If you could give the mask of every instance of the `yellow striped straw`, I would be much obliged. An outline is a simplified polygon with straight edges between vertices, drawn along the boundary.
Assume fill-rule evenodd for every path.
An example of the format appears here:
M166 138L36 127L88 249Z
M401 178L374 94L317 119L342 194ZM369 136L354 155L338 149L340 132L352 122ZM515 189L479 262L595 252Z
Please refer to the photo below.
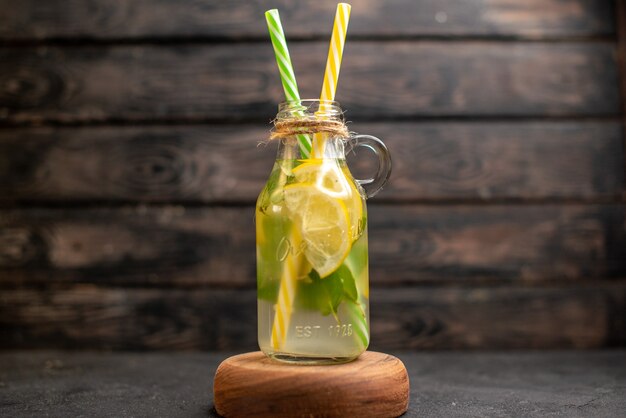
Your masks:
M300 259L301 255L299 251L301 247L302 239L295 225L291 225L288 237L288 249L282 267L278 296L276 305L274 306L275 312L273 320L270 344L273 349L279 351L283 349L286 341L293 309L293 304L296 293L297 283L303 263ZM285 184L287 173L281 171L281 178L277 184ZM296 157L290 154L288 148L285 160L291 160Z
M299 271L298 255L295 250L300 247L301 239L292 227L292 231L289 236L290 242L290 249L283 263L282 275L280 283L277 304L276 304L271 336L271 345L274 350L281 350L284 346L290 324L294 300L296 293L296 288Z
M320 98L321 101L333 101L335 97L346 36L350 16L351 6L346 3L339 3L337 7L329 49L327 61ZM324 138L320 135L315 135L313 143L313 153L318 158L322 158L324 153ZM319 113L325 112L324 106L320 104Z

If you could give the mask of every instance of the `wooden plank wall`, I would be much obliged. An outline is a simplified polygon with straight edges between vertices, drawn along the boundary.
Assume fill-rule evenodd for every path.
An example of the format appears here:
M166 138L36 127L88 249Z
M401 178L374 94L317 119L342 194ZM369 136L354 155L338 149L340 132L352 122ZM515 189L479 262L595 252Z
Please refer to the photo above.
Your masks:
M282 93L263 18L265 8L280 8L303 96L315 98L320 86L335 2L308 0L245 1L101 0L0 0L0 319L0 348L179 349L255 349L256 326L253 204L272 165L274 146L256 147L266 136ZM594 348L626 344L626 242L624 136L624 77L626 16L622 2L587 0L470 0L461 2L441 0L355 1L338 95L355 131L377 135L387 141L395 163L389 186L369 203L373 349Z

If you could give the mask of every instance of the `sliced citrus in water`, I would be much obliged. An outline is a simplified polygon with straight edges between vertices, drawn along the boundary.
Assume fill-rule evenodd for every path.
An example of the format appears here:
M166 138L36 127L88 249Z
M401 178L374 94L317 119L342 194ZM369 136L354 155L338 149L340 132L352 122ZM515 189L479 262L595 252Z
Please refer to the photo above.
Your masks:
M343 201L347 209L350 221L350 231L351 241L356 240L361 233L359 223L363 216L363 207L361 195L354 183L348 179L346 175L339 165L335 161L327 162L317 160L310 160L296 167L293 171L296 180L301 183L310 183L316 186L320 191Z
M322 278L328 276L340 266L349 253L351 245L349 216L344 202L321 191L312 183L298 183L284 187L284 194L285 203L291 217L298 226L305 244L304 255L312 266Z

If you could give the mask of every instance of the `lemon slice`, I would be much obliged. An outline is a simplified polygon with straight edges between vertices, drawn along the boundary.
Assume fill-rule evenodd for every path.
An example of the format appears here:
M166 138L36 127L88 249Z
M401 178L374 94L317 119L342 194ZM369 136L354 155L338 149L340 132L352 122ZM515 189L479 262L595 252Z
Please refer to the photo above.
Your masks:
M336 162L325 162L322 160L310 160L294 168L293 173L297 181L301 183L310 183L315 185L320 191L343 201L347 209L350 221L350 232L351 240L354 241L362 234L360 223L363 216L363 208L362 197L355 184L349 180L346 174Z
M322 278L326 277L335 271L343 262L350 250L351 246L349 216L343 201L320 191L313 183L297 183L284 187L284 194L285 204L291 217L299 228L303 239L305 243L304 252L305 257Z

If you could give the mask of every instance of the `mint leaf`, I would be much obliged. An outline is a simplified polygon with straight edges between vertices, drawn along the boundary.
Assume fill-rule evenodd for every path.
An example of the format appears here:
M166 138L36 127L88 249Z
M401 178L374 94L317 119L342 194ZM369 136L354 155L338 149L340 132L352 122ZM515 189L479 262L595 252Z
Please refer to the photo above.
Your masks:
M330 276L336 275L339 277L342 283L344 296L350 300L354 301L358 301L358 292L356 286L355 279L352 273L348 267L344 263Z
M348 300L344 302L348 319L348 322L352 323L354 335L359 343L365 349L369 343L369 326L363 308L360 303Z
M307 278L299 282L296 292L295 305L297 309L318 311L323 315L336 314L337 308L341 302L343 295L343 287L341 279L338 275L334 273L322 280L319 275L315 270L311 270Z
M270 216L257 211L257 269L257 286L258 298L266 300L273 303L277 302L278 291L282 274L282 263L279 259L277 253L284 237L289 236L289 232L292 225L290 221L285 217L276 215Z
M266 300L272 303L276 303L278 296L280 280L266 280L268 281L259 280L257 288L257 295L258 299Z
M365 216L362 220L364 227L360 237L352 245L351 250L344 263L350 270L354 277L359 277L364 269L368 266L367 232L366 225L366 219Z

